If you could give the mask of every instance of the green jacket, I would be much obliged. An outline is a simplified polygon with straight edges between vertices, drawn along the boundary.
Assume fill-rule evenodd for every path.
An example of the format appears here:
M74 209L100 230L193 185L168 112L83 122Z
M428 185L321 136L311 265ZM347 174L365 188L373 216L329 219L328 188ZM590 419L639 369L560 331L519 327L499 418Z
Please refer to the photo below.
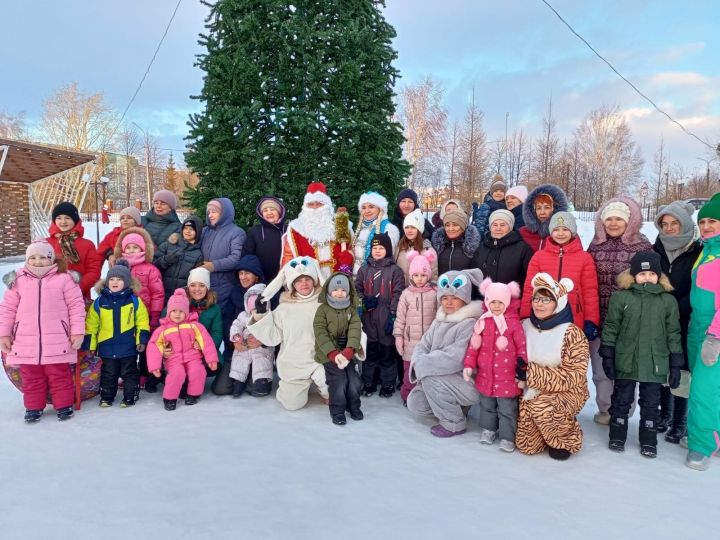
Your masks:
M335 272L326 282L318 298L321 305L316 312L314 320L315 348L315 360L320 363L328 362L328 353L344 348L338 346L337 338L347 336L347 347L352 347L357 355L361 349L361 321L357 311L357 296L352 278L349 277L350 285L350 306L343 309L335 309L327 303L328 286L339 272Z
M618 276L617 280L620 290L612 293L602 333L602 346L614 347L616 378L634 380L639 382L666 383L670 367L671 355L682 355L678 302L669 292L673 290L666 276L661 276L658 284L636 284L632 275L627 270Z

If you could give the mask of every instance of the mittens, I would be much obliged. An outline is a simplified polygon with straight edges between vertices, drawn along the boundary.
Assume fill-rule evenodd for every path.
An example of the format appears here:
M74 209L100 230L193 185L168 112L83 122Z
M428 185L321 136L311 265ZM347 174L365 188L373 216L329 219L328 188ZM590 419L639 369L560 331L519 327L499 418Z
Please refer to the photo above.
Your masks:
M527 362L523 358L519 357L516 360L516 371L515 369L516 376L517 381L527 381Z
M615 349L613 346L605 345L601 345L599 349L599 354L603 359L602 363L603 369L607 378L613 380L616 378L615 365Z
M701 350L701 359L704 365L710 367L716 364L720 350L720 339L712 335L708 334L703 342Z
M395 340L395 344L397 352L402 356L404 353L404 339L401 337L396 337Z
M391 314L386 321L384 328L385 334L388 335L392 335L394 327L395 318L395 314Z
M588 341L593 341L599 337L599 330L597 325L590 321L584 321L583 330Z
M255 309L256 313L260 314L268 312L267 311L267 303L263 302L261 298L261 295L258 295L255 301Z
M336 364L340 369L344 369L348 366L350 361L343 355L342 354L338 354L335 359Z
M369 311L376 308L378 305L378 298L373 296L367 297L363 297L363 305L366 311Z

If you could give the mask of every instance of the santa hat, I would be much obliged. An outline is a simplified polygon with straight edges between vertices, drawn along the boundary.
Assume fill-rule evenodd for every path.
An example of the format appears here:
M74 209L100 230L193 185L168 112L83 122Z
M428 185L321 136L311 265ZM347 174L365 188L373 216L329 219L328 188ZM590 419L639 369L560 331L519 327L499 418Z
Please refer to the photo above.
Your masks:
M324 183L320 182L311 182L308 186L304 197L303 204L304 206L311 202L321 203L332 208L333 207L331 199L327 194L327 189Z
M267 302L279 292L283 286L289 291L293 291L292 286L296 279L303 276L307 276L312 278L316 286L321 286L324 282L317 259L309 257L301 256L292 259L282 267L278 274L266 287L261 296L263 301Z
M169 299L167 303L167 311L168 316L173 310L179 310L188 315L190 309L189 300L186 293L184 289L178 288Z
M436 253L431 247L422 255L418 254L418 252L414 250L409 250L406 255L406 257L409 262L409 274L411 281L413 275L418 274L424 275L428 277L428 281L432 276L432 263L438 259Z
M480 348L482 341L482 333L485 327L485 320L489 318L493 318L496 324L497 329L500 335L496 340L495 345L498 350L502 351L506 350L509 343L504 333L507 329L507 323L504 314L509 307L512 299L520 297L520 287L515 281L508 284L497 282L493 282L489 277L481 283L479 288L484 297L484 302L487 309L475 324L473 335L470 340L472 348L476 350ZM505 311L499 315L494 315L490 310L490 303L493 301L499 301L503 303L505 307Z
M266 284L257 284L250 287L246 292L244 296L244 304L245 312L249 314L253 310L255 309L255 305L257 297L263 293L266 288Z
M568 278L563 278L558 282L550 275L546 273L538 273L531 279L531 284L533 288L533 296L538 290L543 289L547 291L552 295L556 302L557 306L554 312L555 314L559 313L566 307L568 299L566 295L574 289L574 284L572 280Z
M388 202L382 195L374 191L370 191L362 194L359 200L358 206L358 210L361 211L362 205L365 204L371 204L381 209L384 214L387 215Z

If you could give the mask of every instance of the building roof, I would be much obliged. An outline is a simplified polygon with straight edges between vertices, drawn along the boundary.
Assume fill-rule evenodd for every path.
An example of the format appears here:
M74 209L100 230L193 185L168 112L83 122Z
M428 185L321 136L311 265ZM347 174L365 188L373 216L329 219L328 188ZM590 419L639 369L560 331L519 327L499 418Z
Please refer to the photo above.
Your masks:
M0 138L0 161L3 156L3 145L9 148L0 172L0 181L26 183L31 183L90 162L97 157L93 154L47 145Z

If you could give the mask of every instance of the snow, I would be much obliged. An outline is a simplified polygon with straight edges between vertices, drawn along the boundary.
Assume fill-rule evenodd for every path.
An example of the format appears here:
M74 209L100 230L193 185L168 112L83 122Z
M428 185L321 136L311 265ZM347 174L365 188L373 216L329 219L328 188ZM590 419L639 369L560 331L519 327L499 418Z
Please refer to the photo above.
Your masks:
M710 535L720 482L720 458L703 474L684 467L685 451L660 439L658 459L650 460L640 457L637 442L637 415L630 428L626 453L617 455L607 450L607 428L592 423L595 404L592 398L579 416L585 435L583 450L565 463L554 462L545 454L529 457L480 445L476 413L472 410L467 435L441 441L428 434L433 420L414 417L403 406L397 393L391 400L374 397L362 399L366 420L339 427L331 424L327 409L315 395L305 409L287 413L273 397L233 399L206 394L197 406L164 412L160 395L145 394L133 409L99 409L96 400L87 401L70 422L57 422L50 406L38 425L24 425L22 397L5 376L0 378L0 504L3 510L0 537L9 539L72 538L241 538L259 536L272 539L383 538L530 538L701 538ZM592 226L581 221L580 230L585 241ZM0 264L0 276L17 264Z

